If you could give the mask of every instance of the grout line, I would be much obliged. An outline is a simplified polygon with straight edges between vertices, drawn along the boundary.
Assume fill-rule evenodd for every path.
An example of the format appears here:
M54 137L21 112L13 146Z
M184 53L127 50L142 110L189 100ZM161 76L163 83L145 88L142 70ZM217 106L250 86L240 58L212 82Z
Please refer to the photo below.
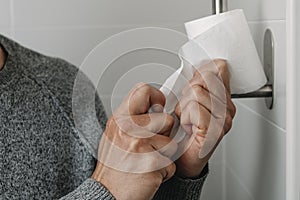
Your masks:
M184 28L184 24L174 23L175 24L169 23L162 23L160 24L127 24L103 25L61 25L55 26L51 25L47 26L31 27L33 26L25 27L20 27L16 29L19 30L56 30L75 29L105 29L124 28L126 29L131 28L138 28L149 27L168 28Z
M278 22L276 23L281 22L286 22L286 19L274 19L272 20L248 20L248 23L271 23Z
M10 24L11 36L13 40L15 37L15 25L14 10L14 0L10 0Z
M238 176L230 166L226 164L225 167L228 171L234 178L244 190L249 196L252 200L256 200L255 199L248 189L247 188L239 178Z
M55 30L76 29L104 29L125 28L125 29L132 28L137 28L150 27L171 28L183 28L184 30L184 22L181 23L168 23L148 24L122 24L108 25L110 24L102 25L63 25L53 26L54 25L45 26L34 27L32 26L15 28L18 30ZM251 20L247 22L250 24L264 23L277 22L286 22L285 18L280 20ZM14 8L13 10L14 5L13 0L10 1L11 7L11 18L13 22L13 26L14 24L14 18L13 13L14 15Z
M286 132L286 130L275 123L259 113L250 108L244 104L240 102L236 102L238 101L234 102L236 103L243 107L247 110L251 112L257 116L262 118L263 119L267 122L274 126L275 127L283 132Z

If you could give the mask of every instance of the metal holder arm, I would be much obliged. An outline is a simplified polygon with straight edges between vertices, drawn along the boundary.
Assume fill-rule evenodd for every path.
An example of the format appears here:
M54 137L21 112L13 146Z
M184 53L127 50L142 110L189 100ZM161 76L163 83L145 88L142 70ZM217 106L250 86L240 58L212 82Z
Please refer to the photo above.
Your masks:
M231 98L259 98L272 97L273 93L272 85L267 85L258 90L253 92L242 94L233 94L232 93Z

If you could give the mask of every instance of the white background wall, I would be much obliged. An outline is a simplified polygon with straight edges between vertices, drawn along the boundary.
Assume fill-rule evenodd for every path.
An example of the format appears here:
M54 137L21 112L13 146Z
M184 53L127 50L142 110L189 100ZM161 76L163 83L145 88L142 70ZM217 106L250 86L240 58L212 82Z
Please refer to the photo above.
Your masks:
M300 55L300 39L299 35L300 31L300 15L298 11L300 7L300 2L296 0L287 0L287 16L286 20L287 28L287 71L287 97L288 101L287 106L287 136L286 140L288 144L286 150L287 160L286 164L287 172L286 199L293 200L298 200L300 196L300 174L299 170L300 164L300 156L299 158L300 146L299 148L300 138L299 134L300 126L299 120L300 118L300 108L299 103L300 96L299 79L300 71L298 63L298 59Z
M211 0L190 0L182 1L166 0L162 1L158 0L145 1L137 0L131 0L127 1L121 0L28 0L0 0L0 33L9 36L24 45L45 54L64 58L74 64L79 66L90 51L98 44L112 35L122 31L138 27L152 26L169 28L183 32L184 30L183 23L187 21L207 15L211 13ZM121 73L135 66L123 66L120 64L114 67L124 70L114 70L108 71L107 77L112 77L104 80L101 84L99 89L104 102L107 108L107 112L110 113L110 98L112 87L116 81L113 77L119 77ZM128 57L125 62L129 64L140 64L149 61L149 57L154 54L156 59L165 64L176 67L179 65L176 55L168 55L155 52L151 52L140 55Z
M285 136L286 132L285 115L285 74L286 60L285 53L286 49L285 22L285 0L228 0L230 9L243 8L249 21L250 26L258 51L262 55L263 34L266 28L270 28L274 34L275 40L275 96L274 109L270 111L265 107L263 100L240 100L236 101L238 111L232 131L218 149L210 164L210 174L203 193L203 199L244 200L252 199L259 200L285 200ZM149 1L137 0L50 0L0 0L0 33L8 36L18 41L24 45L46 54L61 57L78 66L93 47L110 36L121 31L136 27L151 26L157 26L175 29L183 32L183 22L211 14L211 0L187 0L183 1L175 0L153 0ZM115 66L115 69L129 70L132 64L138 64L149 62L150 57L154 57L161 63L176 67L178 66L178 61L175 55L163 54L156 52L148 52L139 56L135 54L127 56L125 60ZM110 113L110 98L112 87L116 80L112 77L118 77L123 70L113 70L107 74L108 79L104 79L100 86L100 91L108 113ZM157 74L149 74L149 76L157 77Z
M229 4L229 9L240 8L244 9L258 50L262 59L264 31L268 28L274 33L275 51L275 86L274 90L275 94L274 108L270 111L265 107L264 100L257 99L253 100L240 100L236 101L238 111L230 137L226 138L225 147L226 151L224 160L226 168L225 178L226 182L225 187L226 199L231 200L237 200L241 199L246 200L281 200L285 199L285 151L286 129L286 66L286 0L254 0L250 1L244 0L228 0Z

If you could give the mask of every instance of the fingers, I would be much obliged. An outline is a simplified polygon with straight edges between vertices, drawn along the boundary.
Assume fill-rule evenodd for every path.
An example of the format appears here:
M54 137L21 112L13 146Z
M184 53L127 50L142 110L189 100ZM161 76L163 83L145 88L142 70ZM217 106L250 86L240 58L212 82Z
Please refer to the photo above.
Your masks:
M176 113L177 117L180 117L182 108L186 107L191 101L196 101L203 105L203 106L209 110L211 110L211 101L209 92L203 88L197 85L194 85L190 87L185 92L184 96L179 102L175 108L175 115Z
M203 106L197 102L195 101L191 101L187 106L182 109L182 113L181 115L180 122L185 131L189 134L192 134L193 132L192 126L196 126L199 130L203 130L205 134L206 133L208 129L210 122L211 115L209 111Z
M131 135L131 136L143 138L144 137L149 137L149 135L142 135L146 133L151 133L150 137L154 134L159 134L169 136L170 133L172 129L174 123L174 119L171 115L164 113L147 113L149 114L135 115L127 116L123 116L116 118L116 125L117 123L119 129Z
M180 118L182 126L187 133L201 132L206 133L211 119L216 120L221 119L225 119L224 130L226 134L232 125L232 120L236 112L236 108L231 100L230 89L230 75L224 60L216 60L212 63L210 63L200 68L200 70L196 71L193 78L192 78L187 86L182 90L182 98L175 108L176 115Z
M174 175L176 170L176 166L175 163L172 162L172 163L161 170L161 173L163 177L163 182L164 182L170 179Z
M167 136L153 133L143 128L129 127L124 127L128 130L125 131L120 129L119 125L113 120L115 119L110 119L111 122L108 128L113 132L109 133L105 132L101 141L107 140L105 141L109 144L113 144L117 146L126 152L142 153L149 152L158 152L165 156L170 157L176 152L177 148L177 143L171 138ZM124 123L125 125L130 123Z
M220 59L216 59L211 62L204 65L194 73L194 77L199 75L206 71L208 71L216 75L221 79L224 84L225 88L230 92L230 74L229 69L228 69L226 60Z
M185 96L191 90L193 86L199 86L201 87L217 98L221 101L225 103L226 103L226 91L227 91L222 81L217 75L210 71L203 71L205 72L201 72L201 75L199 72L195 72L195 76L190 80L188 85L183 88L182 95Z
M153 148L161 154L169 158L170 158L176 153L178 146L176 142L170 138L166 136L160 135L154 135L154 136L149 138L148 141L152 146Z
M191 101L195 101L197 102L206 108L210 113L216 117L219 117L219 113L226 104L225 103L221 101L214 95L210 94L207 90L202 87L198 85L192 85L194 86L190 87L178 104L175 109L175 114L176 114L178 118L181 114L181 108L183 108L187 106ZM213 108L214 105L214 110Z
M218 60L214 60L214 62L216 65L218 69L218 74L221 78L225 86L225 87L230 94L230 73L228 69L226 61L221 59L216 59Z
M174 124L174 119L171 115L164 113L149 113L151 114L147 114L136 116L134 117L138 118L135 120L138 121L138 125L139 124L149 131L153 133L155 133L169 136L170 133ZM145 124L141 124L140 122L141 122L143 117L150 119L149 123Z
M150 107L156 108L160 109L164 107L165 103L165 97L161 91L147 84L143 83L139 83L131 90L129 94L124 100L118 110L120 115L121 114L125 114L134 115L143 114L147 113ZM155 106L158 105L160 106Z

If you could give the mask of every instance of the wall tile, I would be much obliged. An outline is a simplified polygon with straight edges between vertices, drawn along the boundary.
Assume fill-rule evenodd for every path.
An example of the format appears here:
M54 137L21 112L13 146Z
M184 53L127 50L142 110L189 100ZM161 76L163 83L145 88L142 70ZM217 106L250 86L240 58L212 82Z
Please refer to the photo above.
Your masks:
M284 0L250 0L252 1L246 0L228 0L228 7L230 10L235 9L243 9L248 20L252 21L269 20L279 20L285 19L285 15L286 9L285 10L286 5L286 1Z
M223 166L225 169L225 184L224 184L226 188L225 196L223 198L227 200L256 200L249 192L245 186L240 182L238 178L234 172L228 169L228 167L224 166Z
M263 59L263 43L264 33L267 28L271 29L274 35L275 51L274 59L275 79L274 91L275 96L273 108L271 111L265 105L264 99L250 99L238 100L238 102L243 103L256 112L257 112L273 122L285 130L286 124L286 63L286 40L285 25L285 21L275 21L273 22L264 22L250 23L250 27L257 49L262 61Z
M132 0L128 1L120 0L105 0L101 1L95 0L54 0L50 1L40 0L29 0L25 1L21 0L14 1L15 9L15 23L17 27L73 26L108 26L132 24L138 24L145 25L149 24L153 25L158 24L182 24L182 23L211 13L211 0L197 1L192 0L180 1L167 0L165 1L156 0L148 1Z
M210 163L209 168L210 171L208 176L203 187L201 196L201 200L225 200L225 196L223 194L223 185L225 182L223 174L223 169L224 169L223 165L219 164Z
M281 21L266 21L262 22L249 23L259 54L262 55L263 33L268 26L275 32L276 48L275 64L276 70L276 83L275 88L276 96L274 108L271 112L265 108L264 101L259 99L249 100L239 100L238 111L231 134L226 137L225 143L220 145L211 160L210 173L203 189L202 199L258 200L262 199L283 200L285 191L284 183L285 177L285 130L285 103L285 47L285 23ZM24 45L46 54L63 58L79 66L92 48L111 35L135 26L164 26L181 25L187 21L211 14L211 0L197 1L189 0L175 2L171 0L161 1L157 0L147 1L132 0L128 1L120 0L54 0L50 1L42 0L14 0L15 38ZM117 95L111 100L111 94L118 80L128 71L139 64L155 62L175 68L179 66L177 55L168 54L156 51L142 52L143 51L125 55L113 63L100 82L98 88L108 116L111 116L111 103L113 103L113 109L122 101L123 97L134 83L140 80L148 80L163 81L168 75L169 71L162 71L158 73L154 70L145 71L143 76L131 74L120 85ZM229 9L244 8L248 20L252 21L285 19L285 0L255 0L251 1L243 0L229 0ZM11 36L10 25L10 17L9 0L0 0L0 19L8 19L0 21L0 33ZM277 124L279 129L263 119L260 115ZM183 32L183 26L174 28ZM226 159L226 166L222 163Z
M106 70L101 78L97 87L100 95L109 96L115 91L113 101L113 108L116 108L119 104L118 99L122 99L128 93L132 86L139 82L158 83L163 83L166 78L179 66L179 60L178 55L159 50L141 50L126 54L113 62ZM94 47L104 40L115 34L134 27L130 27L126 28L75 28L57 29L53 28L45 29L16 29L15 34L15 39L23 45L45 54L65 59L78 66L80 66L83 60ZM137 70L133 70L133 68L146 63L159 63L160 65L155 64L151 65L142 66ZM102 70L107 66L100 66L95 63L94 70ZM182 31L183 31L183 26L178 27L168 27ZM111 113L111 103L109 102L108 112ZM160 42L159 38L151 38ZM114 49L106 49L109 51L114 51ZM93 70L91 74L97 74ZM99 59L101 59L101 55L99 55ZM108 105L108 99L106 98L107 103ZM181 46L179 43L178 48Z
M235 192L235 188L230 187L231 181L233 177L229 177L234 175L237 182L256 200L265 199L280 200L285 199L285 131L274 126L266 121L260 116L249 111L248 108L241 104L237 104L237 113L232 131L226 138L225 144L226 146L226 153L225 157L226 161L226 166L233 172L226 177L227 194L231 194ZM231 195L231 200L240 199L238 196L234 199Z
M81 64L84 59L93 48L102 41L106 39L112 35L118 33L126 28L116 28L105 29L107 28L88 28L84 29L80 28L62 29L16 29L15 34L15 39L23 45L45 54L58 57L65 59L78 66Z
M180 62L176 54L174 54L159 50L154 50L144 49L132 52L120 57L113 63L107 68L100 80L98 87L100 94L110 94L119 95L123 96L127 94L132 87L139 82L152 83L162 85L169 75L173 73L180 64Z
M10 1L8 0L0 0L0 28L9 28L10 26L11 21L10 16Z

